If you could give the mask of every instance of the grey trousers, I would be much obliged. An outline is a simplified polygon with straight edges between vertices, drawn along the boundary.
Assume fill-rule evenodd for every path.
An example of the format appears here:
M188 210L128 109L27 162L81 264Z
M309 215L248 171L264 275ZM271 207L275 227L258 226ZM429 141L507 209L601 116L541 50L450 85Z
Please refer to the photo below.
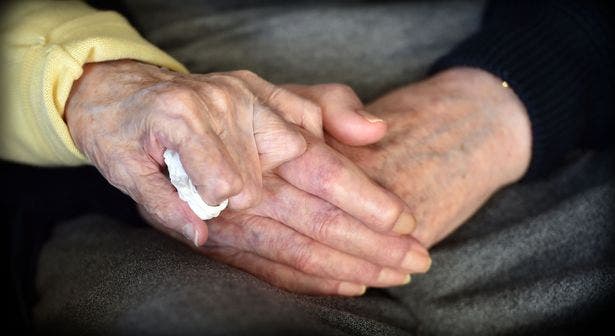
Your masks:
M554 332L571 332L570 326L590 327L596 314L606 311L615 294L615 166L612 152L585 152L544 180L510 186L496 194L477 214L447 239L432 249L433 265L429 273L413 277L411 285L389 289L371 289L361 298L318 297L297 295L275 288L240 270L215 262L148 228L130 226L94 213L59 225L41 254L36 282L40 299L34 309L34 321L39 331L57 330L83 334L189 334L222 335L249 334L411 335L415 334L476 335ZM198 72L248 68L275 82L343 82L352 85L366 101L394 87L420 78L430 63L478 26L481 2L438 2L273 6L214 11L190 0L187 7L174 8L157 1L145 5L135 2L130 7L146 36Z

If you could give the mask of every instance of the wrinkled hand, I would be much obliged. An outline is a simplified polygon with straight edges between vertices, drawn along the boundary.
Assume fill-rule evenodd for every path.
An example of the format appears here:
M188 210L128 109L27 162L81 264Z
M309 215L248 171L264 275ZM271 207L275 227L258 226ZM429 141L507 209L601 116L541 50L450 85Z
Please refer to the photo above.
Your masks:
M365 147L352 147L343 145L331 138L328 142L359 165L368 175L404 200L417 220L417 228L412 234L425 246L431 246L451 233L476 211L496 190L521 178L529 164L531 139L530 126L525 108L511 89L503 87L501 80L482 70L466 68L458 68L444 72L424 81L393 91L368 106L369 111L388 122L389 128L387 135L379 143Z
M171 149L179 153L181 161L203 200L210 205L218 204L229 197L230 209L245 209L261 201L262 174L302 154L306 149L306 142L299 130L299 126L317 136L322 136L321 112L318 106L284 89L273 85L246 71L203 75L181 74L133 61L116 61L88 64L84 69L84 73L73 87L65 113L70 132L77 146L99 170L110 183L129 195L146 209L151 216L171 230L184 235L197 246L203 244L207 238L207 227L177 195L164 173L163 151Z
M209 242L199 250L211 257L247 271L273 284L296 292L316 294L361 295L365 290L365 286L392 286L407 283L410 273L426 272L431 262L426 250L407 234L414 230L414 220L401 200L376 184L351 162L328 146L320 139L306 134L307 151L299 157L279 166L275 174L266 174L263 183L264 191L262 200L256 207L244 210L228 210L208 222L210 233ZM387 125L369 116L363 117L353 112L361 109L362 105L352 90L342 85L321 85L303 89L302 93L318 102L323 107L325 126L328 131L350 143L367 143L375 141L384 134ZM329 113L339 115L336 119L326 118ZM344 129L340 124L353 126ZM168 231L154 222L153 225Z

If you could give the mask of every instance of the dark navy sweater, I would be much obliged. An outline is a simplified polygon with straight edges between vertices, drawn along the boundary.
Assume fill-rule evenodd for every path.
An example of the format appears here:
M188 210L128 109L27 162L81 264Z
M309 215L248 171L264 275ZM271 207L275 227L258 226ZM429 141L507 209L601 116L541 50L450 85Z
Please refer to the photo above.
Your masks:
M485 10L481 28L434 64L431 73L455 66L468 66L481 68L492 73L508 83L524 104L528 112L532 129L532 158L526 178L532 178L546 174L580 149L597 149L613 146L615 129L615 107L614 72L615 68L613 15L606 3L586 1L539 0L529 1L508 1L498 0L489 2Z

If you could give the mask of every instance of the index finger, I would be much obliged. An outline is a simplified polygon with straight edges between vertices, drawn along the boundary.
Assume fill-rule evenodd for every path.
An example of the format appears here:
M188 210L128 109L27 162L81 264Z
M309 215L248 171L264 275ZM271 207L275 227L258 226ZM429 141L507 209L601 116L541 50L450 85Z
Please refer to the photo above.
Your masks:
M309 99L300 96L284 88L268 82L252 72L243 70L230 73L234 76L243 80L248 89L263 103L273 109L278 113L287 121L297 125L305 129L315 136L323 138L322 116L322 112L320 107Z
M341 154L314 137L306 136L309 146L303 155L292 161L283 164L277 168L277 174L289 183L302 190L326 200L362 222L373 230L382 232L391 231L400 234L410 234L416 226L416 221L403 201L374 182L353 163Z

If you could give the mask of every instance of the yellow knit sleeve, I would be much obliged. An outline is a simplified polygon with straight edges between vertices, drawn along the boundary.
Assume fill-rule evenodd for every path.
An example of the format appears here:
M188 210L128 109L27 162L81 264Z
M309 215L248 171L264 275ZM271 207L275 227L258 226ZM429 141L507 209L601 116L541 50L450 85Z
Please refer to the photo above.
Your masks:
M176 71L188 72L181 64L165 53L142 38L136 30L120 15L114 12L96 10L79 1L20 1L7 6L0 25L0 32L2 56L1 81L2 102L0 114L0 157L6 160L43 166L77 165L87 163L87 159L75 146L63 118L64 108L73 83L82 73L82 67L85 63L124 59L132 59L165 67Z

